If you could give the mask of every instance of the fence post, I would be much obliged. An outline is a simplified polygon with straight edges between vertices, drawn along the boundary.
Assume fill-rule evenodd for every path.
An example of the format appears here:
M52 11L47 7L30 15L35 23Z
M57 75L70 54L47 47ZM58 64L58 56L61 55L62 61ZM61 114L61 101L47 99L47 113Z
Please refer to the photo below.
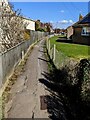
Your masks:
M50 53L50 40L48 40L48 53Z
M55 60L56 54L55 56L56 50L56 45L54 43L53 55L53 61L55 61Z
M22 56L21 58L23 59L24 57L24 51L21 52Z

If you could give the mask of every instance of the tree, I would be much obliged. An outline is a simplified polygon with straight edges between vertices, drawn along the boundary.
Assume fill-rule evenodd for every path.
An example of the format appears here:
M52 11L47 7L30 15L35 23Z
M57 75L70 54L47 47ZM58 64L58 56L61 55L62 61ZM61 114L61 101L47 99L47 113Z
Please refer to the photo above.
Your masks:
M37 20L35 23L35 29L37 32L40 27L40 20Z
M3 6L1 7L2 13L1 12L0 27L0 45L1 49L0 47L0 52L3 51L4 51L10 48L23 41L24 39L24 30L26 25L23 23L23 17L21 16L21 12L20 10L14 11L13 10L13 6L10 4L6 5L8 4L3 3Z
M47 25L47 33L48 31L50 35L50 27L51 26Z

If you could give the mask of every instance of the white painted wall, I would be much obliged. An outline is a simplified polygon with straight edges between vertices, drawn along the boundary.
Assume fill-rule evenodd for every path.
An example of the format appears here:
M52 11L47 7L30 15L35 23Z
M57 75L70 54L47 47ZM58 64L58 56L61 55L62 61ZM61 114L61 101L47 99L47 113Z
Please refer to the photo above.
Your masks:
M25 23L29 24L26 26L26 30L27 29L35 31L35 21L34 21L27 19L24 18L24 23Z

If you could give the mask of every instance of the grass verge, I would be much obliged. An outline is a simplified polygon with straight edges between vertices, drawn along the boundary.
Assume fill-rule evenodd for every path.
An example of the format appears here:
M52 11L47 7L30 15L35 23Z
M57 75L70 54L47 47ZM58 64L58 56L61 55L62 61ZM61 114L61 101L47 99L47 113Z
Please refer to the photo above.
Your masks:
M60 38L57 36L55 36L49 39L52 47L55 43L56 44L56 48L57 50L62 52L67 56L71 58L74 58L79 60L85 58L90 58L90 56L88 52L89 52L90 46L77 44L69 43L57 42L56 40Z

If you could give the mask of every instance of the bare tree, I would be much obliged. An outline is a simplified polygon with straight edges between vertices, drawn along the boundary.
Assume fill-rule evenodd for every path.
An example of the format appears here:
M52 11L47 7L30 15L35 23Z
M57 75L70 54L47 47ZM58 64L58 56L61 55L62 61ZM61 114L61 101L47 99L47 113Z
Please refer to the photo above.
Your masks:
M13 10L13 6L9 4L8 5L4 3L3 4L1 8L0 24L0 45L1 49L0 52L3 51L4 51L10 48L23 41L24 39L24 30L26 26L27 25L23 23L23 18L20 13L22 12L20 10L14 11Z

